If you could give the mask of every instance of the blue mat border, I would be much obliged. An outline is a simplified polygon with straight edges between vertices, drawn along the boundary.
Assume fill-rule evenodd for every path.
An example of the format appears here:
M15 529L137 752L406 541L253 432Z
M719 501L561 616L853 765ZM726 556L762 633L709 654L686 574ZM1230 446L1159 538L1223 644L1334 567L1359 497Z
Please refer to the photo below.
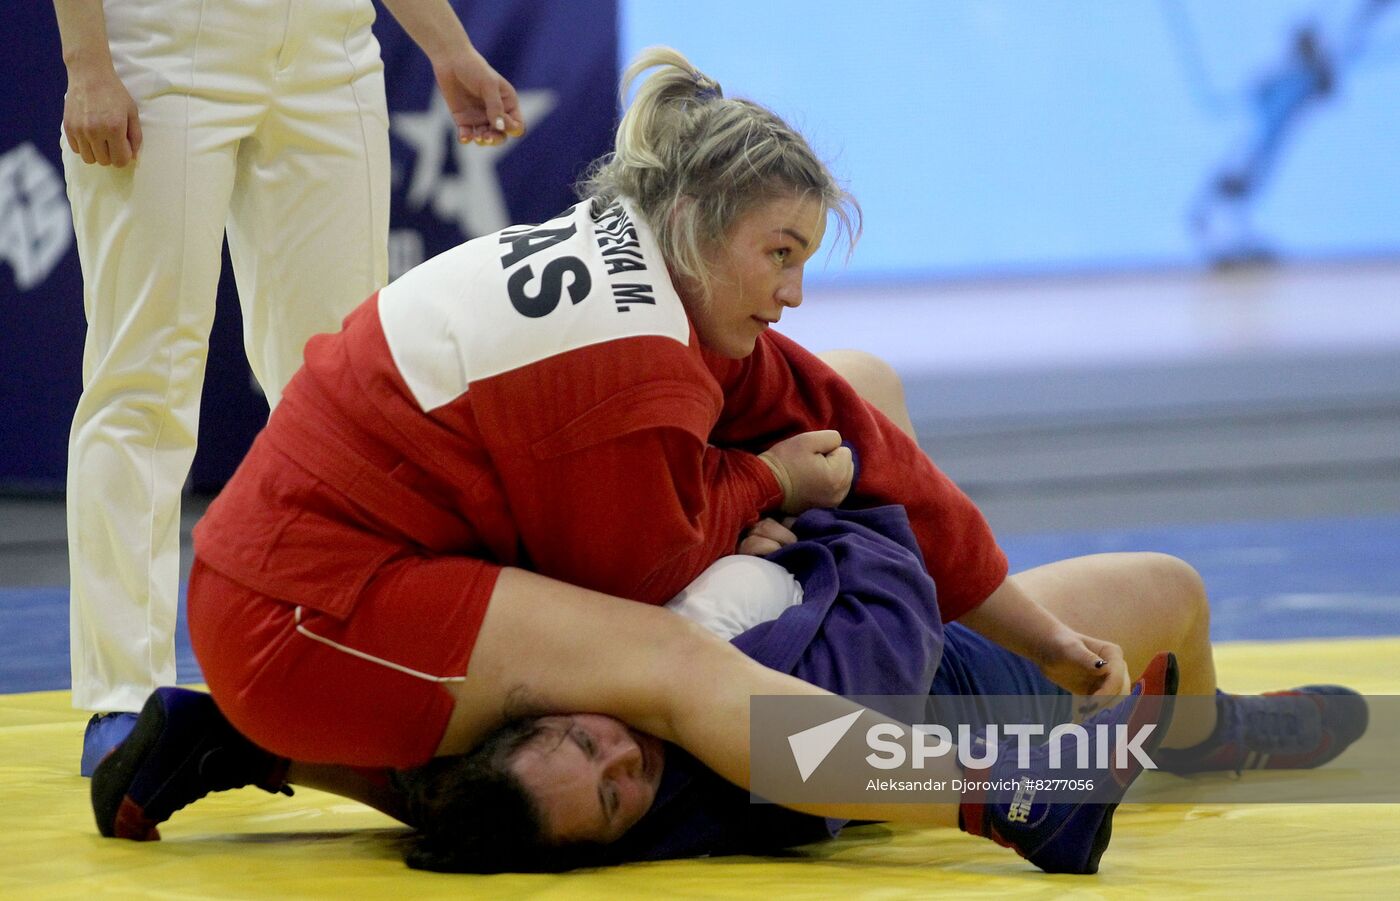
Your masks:
M1003 537L1002 543L1015 570L1083 554L1136 550L1161 551L1187 559L1201 572L1212 598L1212 636L1216 641L1360 637L1400 635L1400 517L1383 517L1192 525ZM63 587L0 587L0 693L68 689L68 590ZM178 679L183 682L200 681L200 672L189 645L182 588L177 640Z

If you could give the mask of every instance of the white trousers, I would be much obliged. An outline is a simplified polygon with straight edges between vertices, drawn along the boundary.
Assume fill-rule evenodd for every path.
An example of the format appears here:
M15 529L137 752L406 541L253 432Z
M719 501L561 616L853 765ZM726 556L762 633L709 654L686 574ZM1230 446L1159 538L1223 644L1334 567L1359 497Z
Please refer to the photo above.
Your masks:
M93 710L138 710L152 689L175 681L174 633L178 606L180 501L195 449L201 395L225 229L236 274L248 361L272 406L299 365L309 336L336 329L345 314L387 280L389 180L388 124L383 75L370 0L107 0L108 36L118 74L138 104L144 140L138 162L121 169L85 164L63 144L65 170L82 270L87 323L81 396L70 435L67 488L73 706Z

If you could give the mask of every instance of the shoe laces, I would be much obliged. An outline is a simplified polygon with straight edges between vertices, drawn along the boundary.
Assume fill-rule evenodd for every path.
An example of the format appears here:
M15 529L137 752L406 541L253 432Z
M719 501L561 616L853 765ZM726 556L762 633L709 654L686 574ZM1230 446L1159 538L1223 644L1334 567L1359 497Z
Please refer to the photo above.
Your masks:
M1310 750L1316 743L1318 736L1316 707L1306 698L1294 696L1262 696L1253 698L1238 698L1237 707L1242 722L1244 744L1249 750L1261 753L1294 752Z

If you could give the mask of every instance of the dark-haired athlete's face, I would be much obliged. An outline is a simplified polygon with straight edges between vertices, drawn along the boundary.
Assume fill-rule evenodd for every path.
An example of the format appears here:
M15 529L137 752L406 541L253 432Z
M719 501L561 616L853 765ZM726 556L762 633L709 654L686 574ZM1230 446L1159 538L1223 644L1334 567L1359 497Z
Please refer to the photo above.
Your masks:
M766 202L740 217L706 258L713 280L709 302L702 302L695 287L682 287L681 296L702 345L732 360L750 355L760 334L779 320L785 310L802 303L804 267L822 241L825 225L825 209L818 200L795 196Z
M550 839L559 844L583 841L605 843L617 840L647 812L654 800L664 765L664 744L657 738L631 729L613 717L594 714L541 717L543 733L522 747L511 760L510 766L543 813Z

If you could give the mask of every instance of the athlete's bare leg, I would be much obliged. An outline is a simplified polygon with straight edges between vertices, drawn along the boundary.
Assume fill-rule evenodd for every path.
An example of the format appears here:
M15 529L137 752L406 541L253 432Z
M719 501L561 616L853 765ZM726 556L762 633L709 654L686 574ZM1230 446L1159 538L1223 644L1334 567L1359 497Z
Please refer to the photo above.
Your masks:
M437 754L465 753L509 717L539 713L585 711L611 715L636 728L682 746L728 780L746 788L749 784L749 704L753 695L831 695L821 689L758 664L727 643L669 611L582 589L521 570L505 569L497 582L463 682L451 684L456 706ZM825 816L865 819L895 819L927 825L956 826L958 804L866 805L802 805L802 811ZM929 769L928 778L950 780L962 775L951 755Z
M1139 674L1153 656L1168 649L1177 655L1180 668L1179 695L1213 695L1217 686L1209 628L1209 605L1201 578L1189 564L1168 555L1153 553L1112 553L1073 558L1044 565L1016 574L1012 578L1033 598L1071 628L1117 643L1123 650L1129 673ZM1187 747L1208 738L1214 726L1213 705L1203 705L1190 716L1176 716L1163 742L1166 747Z
M286 780L289 784L312 788L361 802L402 822L412 825L403 794L390 783L388 769L378 770L334 764L320 764L291 761L288 766Z

